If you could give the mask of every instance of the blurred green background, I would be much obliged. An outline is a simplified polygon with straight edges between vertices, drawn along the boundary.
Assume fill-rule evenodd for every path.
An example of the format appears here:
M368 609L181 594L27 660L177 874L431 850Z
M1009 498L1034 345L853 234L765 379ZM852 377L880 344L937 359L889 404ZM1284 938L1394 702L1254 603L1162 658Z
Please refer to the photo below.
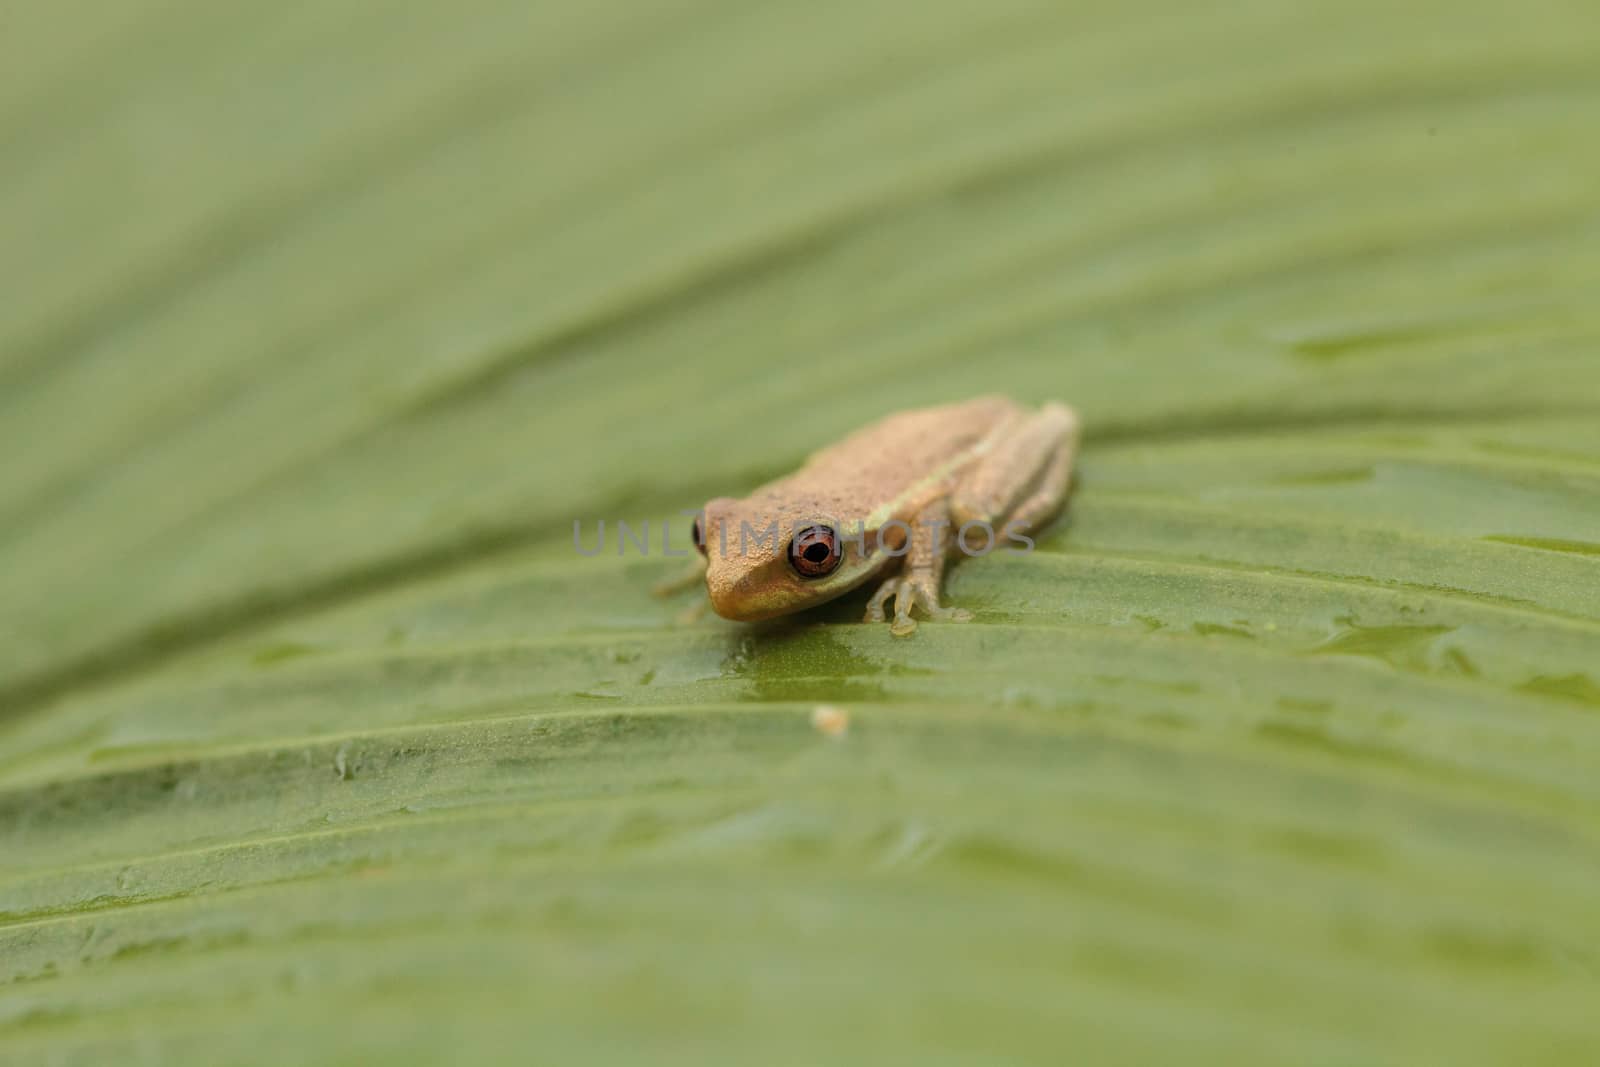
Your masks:
M1600 190L1600 11L1592 2L646 3L71 3L0 7L0 1060L31 1063L578 1061L1015 1063L1590 1063L1600 1056ZM572 522L657 521L787 471L810 450L887 411L987 392L1074 403L1087 423L1079 492L1036 553L963 562L947 596L979 617L900 639L858 622L863 595L786 622L682 624L646 590L678 561L573 551ZM848 710L843 738L812 729L818 701Z

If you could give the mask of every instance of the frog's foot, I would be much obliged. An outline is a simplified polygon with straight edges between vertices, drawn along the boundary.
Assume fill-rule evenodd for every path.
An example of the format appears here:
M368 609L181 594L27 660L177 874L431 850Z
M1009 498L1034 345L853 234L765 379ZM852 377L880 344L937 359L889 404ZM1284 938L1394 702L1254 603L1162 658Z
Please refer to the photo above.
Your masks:
M894 598L894 618L889 629L894 636L908 636L917 629L917 621L911 617L912 607L918 607L931 619L943 621L962 622L972 620L972 614L964 609L941 606L938 597L938 581L930 575L893 576L882 583L869 602L864 622L885 622L885 607L890 599Z
M652 587L652 593L658 597L668 597L692 588L703 581L706 570L706 562L704 558L695 558L688 567L679 574L660 581Z
M674 616L674 624L678 626L688 626L696 624L705 619L710 612L710 601L703 599L689 605Z

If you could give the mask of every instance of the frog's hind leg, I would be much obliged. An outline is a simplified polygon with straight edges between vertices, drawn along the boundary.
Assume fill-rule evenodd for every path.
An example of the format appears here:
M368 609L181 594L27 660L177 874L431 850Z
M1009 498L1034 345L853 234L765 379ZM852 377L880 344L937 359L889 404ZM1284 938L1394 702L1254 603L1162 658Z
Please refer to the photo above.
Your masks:
M1005 525L1014 529L1019 521L1028 529L1049 518L1064 500L1068 490L1079 437L1079 421L1075 412L1065 405L1050 402L1003 435L955 488L950 501L950 516L957 529L973 521L993 526L1001 517L1009 518Z
M1021 501L1007 519L1002 528L1007 534L1033 532L1048 523L1062 508L1070 491L1074 456L1073 449L1062 448L1052 459L1044 471L1035 490Z
M901 573L884 581L869 602L865 617L866 622L885 622L885 608L892 597L894 604L894 618L890 628L894 636L905 636L915 631L917 623L911 614L913 608L920 608L929 618L944 621L969 621L972 614L964 609L941 606L939 592L944 564L953 544L948 507L942 499L923 507L913 522L905 564Z

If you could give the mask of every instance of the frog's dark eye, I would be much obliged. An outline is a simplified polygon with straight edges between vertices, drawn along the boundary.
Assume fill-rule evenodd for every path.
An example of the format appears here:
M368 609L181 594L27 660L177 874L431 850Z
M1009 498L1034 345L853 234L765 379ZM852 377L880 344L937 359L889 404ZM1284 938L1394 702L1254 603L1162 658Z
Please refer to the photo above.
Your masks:
M691 538L696 548L702 556L707 555L707 549L704 540L702 528L700 521L697 517L692 524L691 533Z
M794 570L804 578L817 578L830 574L839 566L842 556L839 540L834 530L827 526L818 525L800 529L789 544L789 559Z

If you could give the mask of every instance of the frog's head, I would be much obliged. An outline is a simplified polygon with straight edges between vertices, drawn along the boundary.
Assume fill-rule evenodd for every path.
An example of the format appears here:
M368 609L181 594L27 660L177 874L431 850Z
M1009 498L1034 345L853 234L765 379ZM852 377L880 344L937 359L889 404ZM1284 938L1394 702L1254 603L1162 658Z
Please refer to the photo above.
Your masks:
M834 517L827 501L757 496L745 499L718 498L706 503L694 539L707 560L706 585L713 609L726 619L749 621L772 618L831 600L861 584L885 564L878 545L876 531L866 530L860 519Z

